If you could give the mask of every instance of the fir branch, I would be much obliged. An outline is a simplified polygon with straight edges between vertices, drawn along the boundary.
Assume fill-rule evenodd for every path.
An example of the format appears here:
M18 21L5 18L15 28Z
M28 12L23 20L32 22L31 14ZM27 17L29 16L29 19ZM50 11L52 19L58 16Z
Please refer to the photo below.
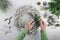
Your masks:
M0 10L6 11L7 9L8 7L9 9L9 5L11 5L9 1L7 0L0 0Z
M34 20L36 26L39 27L40 25L39 21L40 17L41 16L36 15L38 14L32 15L30 12L29 14Z
M39 21L40 17L40 15L39 17L36 13L34 17L35 24L38 28L40 25Z
M48 3L48 6L50 7L47 7L50 12L55 15L59 18L60 14L60 0L52 0L52 1Z

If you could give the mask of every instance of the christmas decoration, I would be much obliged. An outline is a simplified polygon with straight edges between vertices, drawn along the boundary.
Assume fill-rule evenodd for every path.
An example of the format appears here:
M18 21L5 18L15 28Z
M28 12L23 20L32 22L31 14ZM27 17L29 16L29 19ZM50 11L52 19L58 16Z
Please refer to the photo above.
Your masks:
M9 9L9 5L11 5L9 1L7 0L0 0L0 10L6 11L7 9L8 7Z
M51 0L51 2L48 2L48 7L46 7L47 10L48 8L50 12L55 15L59 18L60 14L60 0Z
M60 13L60 0L51 0L51 2L48 2L48 7L45 7L45 9L47 9L53 14L57 16L59 20ZM60 22L58 19L57 21L58 21L55 26L60 26L59 22Z
M33 33L37 30L40 25L39 24L40 14L39 16L40 13L34 6L30 5L25 5L21 7L16 11L15 17L14 24L18 29L19 30L22 28L24 28L24 24L25 26L26 22L28 22L28 21L33 19L35 23L33 26L33 27L31 30L30 29L28 34L32 34Z

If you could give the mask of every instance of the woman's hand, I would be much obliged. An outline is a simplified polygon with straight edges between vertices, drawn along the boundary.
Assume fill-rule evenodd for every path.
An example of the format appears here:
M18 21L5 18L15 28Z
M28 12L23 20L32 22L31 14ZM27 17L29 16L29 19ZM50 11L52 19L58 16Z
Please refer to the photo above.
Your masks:
M28 31L31 29L34 23L33 20L31 20L25 24L25 29Z
M45 30L46 29L46 25L42 19L40 21L41 30Z

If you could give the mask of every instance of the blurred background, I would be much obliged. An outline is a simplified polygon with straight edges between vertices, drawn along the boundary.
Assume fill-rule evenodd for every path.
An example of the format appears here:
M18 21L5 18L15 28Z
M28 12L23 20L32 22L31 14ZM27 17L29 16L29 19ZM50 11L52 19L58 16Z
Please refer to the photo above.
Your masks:
M0 10L0 40L15 40L16 37L19 31L16 29L16 27L14 26L14 16L18 8L21 6L29 4L29 5L32 4L32 5L36 5L38 8L39 6L37 5L37 2L41 2L41 7L43 2L46 1L46 2L50 2L51 0L9 0L12 5L9 10L7 10L7 12L3 12ZM49 27L47 25L46 32L47 32L47 35L49 40L60 40L59 36L60 37L60 27L54 28L54 26ZM37 33L31 35L28 35L24 38L24 40L40 40L42 38L40 37L40 30L38 28ZM11 23L9 24L9 20L11 20ZM41 13L44 13L44 11L42 10ZM53 27L52 29L51 27ZM43 14L42 14L43 15ZM10 19L9 18L10 18ZM8 20L7 20L8 19Z

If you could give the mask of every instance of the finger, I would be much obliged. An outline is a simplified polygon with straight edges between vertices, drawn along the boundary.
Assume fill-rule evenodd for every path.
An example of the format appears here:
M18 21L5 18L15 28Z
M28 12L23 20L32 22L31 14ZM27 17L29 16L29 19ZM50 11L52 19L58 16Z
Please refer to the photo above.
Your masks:
M30 25L34 25L36 23L34 22Z
M42 25L42 18L40 21L40 25Z
M31 25L31 29L35 23L34 21Z
M31 24L35 21L33 20L31 20L30 19L29 24Z
M42 21L42 25L46 25L44 21L42 19L41 23Z
M42 22L43 26L45 24L43 20Z

